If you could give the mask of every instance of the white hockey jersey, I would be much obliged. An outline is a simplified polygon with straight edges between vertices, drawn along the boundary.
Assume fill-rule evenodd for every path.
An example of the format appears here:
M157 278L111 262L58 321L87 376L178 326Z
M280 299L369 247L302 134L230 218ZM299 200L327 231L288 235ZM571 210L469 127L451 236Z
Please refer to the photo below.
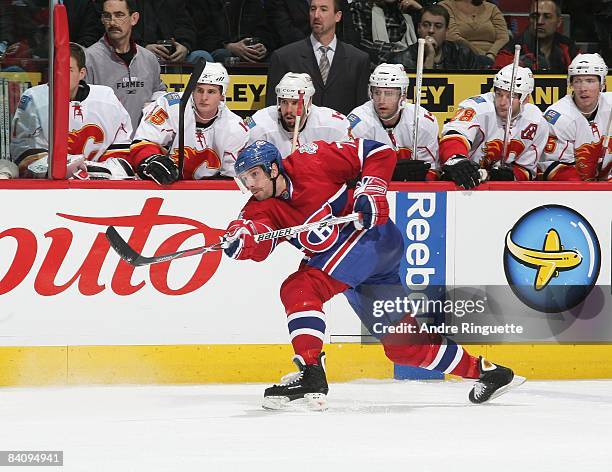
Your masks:
M129 115L110 87L99 85L87 85L89 92L83 101L71 101L69 111L68 154L84 156L87 160L102 161L111 157L126 157L131 140L132 127ZM49 144L48 115L48 84L43 84L26 90L20 100L18 108L13 118L10 144L12 160L18 163L33 152L48 151Z
M349 122L343 114L330 108L311 105L305 126L298 134L298 146L318 140L322 140L327 142L346 141L350 139L348 132ZM277 106L273 105L260 110L251 116L246 118L244 122L250 131L249 144L259 140L265 140L274 144L278 149L283 158L289 155L291 151L293 136L293 131L288 131L282 126L280 114Z
M548 180L564 180L568 179L585 180L605 179L609 169L609 161L612 150L610 143L607 150L603 149L605 138L611 118L612 106L612 92L600 93L598 110L592 122L588 121L576 106L571 95L567 95L549 107L544 115L550 126L550 135L540 167L544 174L544 178ZM560 163L571 165L574 169L567 169L567 166L559 166ZM603 166L608 168L603 171L601 169L604 160Z
M466 142L470 159L479 164L481 168L489 170L494 163L500 160L503 150L505 120L497 115L494 104L494 93L490 92L466 99L459 104L457 113L448 123L444 124L442 132L442 141L459 136ZM543 153L548 137L549 129L548 124L538 107L530 103L524 103L521 113L512 119L510 126L510 134L505 162L517 164L530 174L523 179L528 180L535 178L537 170L537 164ZM442 164L450 157L441 152L440 159Z
M190 104L186 106L184 122L184 165L183 172L184 178L197 180L218 175L234 177L234 163L240 150L246 145L249 133L241 118L230 110L221 101L218 115L211 125L205 128L196 126L196 116ZM173 92L158 98L141 121L134 135L131 150L131 161L135 168L145 158L154 154L166 153L164 149L171 146L171 157L178 163L178 141L179 105L182 94Z
M415 105L407 103L403 106L400 119L393 129L385 129L375 110L372 99L364 104L356 108L349 114L348 119L351 125L351 133L353 137L370 139L384 143L392 147L398 153L398 159L412 159L414 120ZM419 127L417 159L431 163L431 169L438 169L438 137L439 129L436 117L421 106L419 112Z

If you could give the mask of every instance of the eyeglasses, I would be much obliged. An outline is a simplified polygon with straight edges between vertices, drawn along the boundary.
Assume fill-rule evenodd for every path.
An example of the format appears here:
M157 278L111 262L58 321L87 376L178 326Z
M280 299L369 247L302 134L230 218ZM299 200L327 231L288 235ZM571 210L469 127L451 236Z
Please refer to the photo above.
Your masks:
M114 19L117 23L121 23L125 21L129 18L130 15L128 15L122 12L117 12L113 13L103 12L101 15L101 21L104 23L109 23Z

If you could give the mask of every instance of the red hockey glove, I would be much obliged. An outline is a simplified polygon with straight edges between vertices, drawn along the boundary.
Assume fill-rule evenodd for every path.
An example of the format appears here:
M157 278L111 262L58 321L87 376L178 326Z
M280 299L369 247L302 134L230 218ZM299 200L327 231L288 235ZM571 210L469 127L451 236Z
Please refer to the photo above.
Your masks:
M389 216L389 206L386 198L387 186L387 182L379 177L368 176L364 176L358 184L354 194L355 200L353 210L362 214L362 218L354 223L357 229L368 229L374 226L386 223Z
M231 222L224 236L230 243L228 247L223 250L228 257L235 259L248 258L248 253L253 249L256 244L254 237L256 230L252 221L248 220L236 220Z

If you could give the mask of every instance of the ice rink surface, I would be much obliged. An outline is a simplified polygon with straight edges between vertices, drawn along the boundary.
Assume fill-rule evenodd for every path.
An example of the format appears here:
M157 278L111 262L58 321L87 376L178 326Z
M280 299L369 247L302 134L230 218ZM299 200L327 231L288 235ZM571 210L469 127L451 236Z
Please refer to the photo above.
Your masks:
M329 408L326 412L294 411L272 412L259 408L264 384L186 386L130 386L51 388L0 388L0 450L64 450L64 465L60 467L1 467L0 470L125 471L309 471L313 472L334 471L518 471L612 471L612 381L531 381L488 404L475 407L466 400L471 382L361 381L330 385Z

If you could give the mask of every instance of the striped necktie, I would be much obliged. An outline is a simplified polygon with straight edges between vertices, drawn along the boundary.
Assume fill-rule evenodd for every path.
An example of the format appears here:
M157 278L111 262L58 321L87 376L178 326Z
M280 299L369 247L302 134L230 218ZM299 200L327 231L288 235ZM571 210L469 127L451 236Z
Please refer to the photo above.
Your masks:
M318 65L320 70L321 75L324 85L326 83L329 73L330 68L330 64L329 60L327 56L327 52L331 49L329 46L320 46L319 49L321 51L322 55Z

